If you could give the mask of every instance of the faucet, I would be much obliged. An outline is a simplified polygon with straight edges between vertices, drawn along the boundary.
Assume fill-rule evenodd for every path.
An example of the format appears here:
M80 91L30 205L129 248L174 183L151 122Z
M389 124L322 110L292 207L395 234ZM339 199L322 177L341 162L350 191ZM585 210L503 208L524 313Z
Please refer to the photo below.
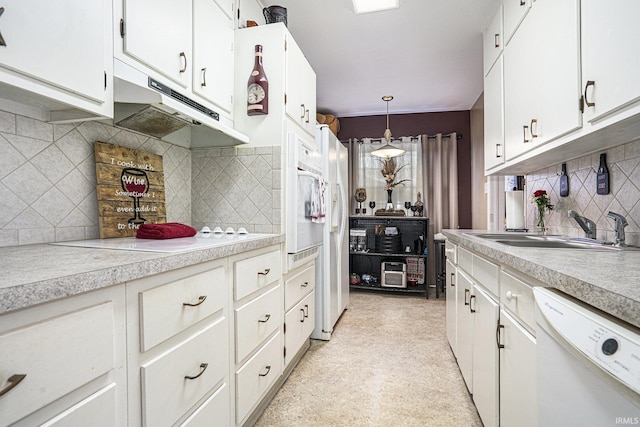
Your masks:
M583 229L585 233L585 237L591 239L596 239L596 224L591 220L585 217L580 215L574 210L568 210L568 217L575 219L578 225Z
M615 220L615 224L614 227L616 235L615 242L614 246L620 247L625 246L625 234L624 229L628 224L628 223L625 217L617 213L609 211L607 214L607 216Z

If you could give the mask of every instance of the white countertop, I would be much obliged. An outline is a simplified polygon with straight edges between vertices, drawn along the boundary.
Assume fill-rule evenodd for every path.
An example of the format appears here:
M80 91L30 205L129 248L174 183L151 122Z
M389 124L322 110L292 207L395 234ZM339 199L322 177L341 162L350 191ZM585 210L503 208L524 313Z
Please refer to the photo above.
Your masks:
M443 234L453 242L510 268L537 279L546 286L555 288L586 303L640 328L640 251L601 251L566 249L543 249L508 246L486 239L473 236L473 232L486 232L486 230L443 230Z
M284 236L273 234L249 234L233 238L224 235L217 239L209 237L203 239L187 238L140 242L143 247L125 248L132 238L127 238L119 248L104 248L97 242L90 241L68 242L64 244L45 244L5 247L0 248L0 313L22 308L152 275L265 247L284 242Z

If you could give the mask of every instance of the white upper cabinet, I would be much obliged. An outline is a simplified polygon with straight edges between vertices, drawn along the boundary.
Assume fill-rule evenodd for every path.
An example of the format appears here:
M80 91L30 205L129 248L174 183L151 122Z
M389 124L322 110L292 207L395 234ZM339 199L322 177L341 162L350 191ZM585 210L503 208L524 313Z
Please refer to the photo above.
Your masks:
M124 27L123 48L125 53L150 67L184 88L190 88L191 77L192 41L192 0L124 0Z
M484 83L485 87L484 98L484 128L485 168L488 169L504 163L504 102L503 79L503 57L500 57L485 78Z
M606 2L595 0L582 0L582 86L584 97L584 114L587 121L594 122L624 107L637 102L640 98L640 80L637 75L640 65L640 29L636 19L640 14L640 3L636 0L611 0Z
M215 2L225 14L227 17L233 21L234 4L233 0L215 0Z
M561 2L550 0L537 0L504 51L505 147L505 155L507 161L540 145L581 127L582 122L579 105L580 93L580 59L579 0L569 0Z
M66 108L74 107L103 116L109 117L113 115L111 78L112 74L111 2L106 0L70 0L66 2L45 2L34 0L4 0L0 5L4 10L0 17L0 34L4 42L0 44L0 97L4 98L12 94L11 86L66 104ZM79 112L71 118L81 119L86 118ZM20 98L10 98L21 103Z
M503 7L500 5L488 27L483 31L483 53L484 73L485 77L489 72L502 52L504 44L503 29Z
M287 40L286 57L286 81L285 85L286 95L286 113L293 121L301 125L310 134L315 135L316 113L316 77L315 73L306 59L303 53L292 38L288 36Z
M233 107L232 103L234 86L234 78L233 67L228 65L234 62L233 42L234 38L233 21L227 17L216 3L226 3L210 0L193 0L193 18L194 30L193 47L194 51L193 62L193 91L197 93L231 114Z
M504 0L503 4L504 8L504 40L507 45L530 9L532 0Z

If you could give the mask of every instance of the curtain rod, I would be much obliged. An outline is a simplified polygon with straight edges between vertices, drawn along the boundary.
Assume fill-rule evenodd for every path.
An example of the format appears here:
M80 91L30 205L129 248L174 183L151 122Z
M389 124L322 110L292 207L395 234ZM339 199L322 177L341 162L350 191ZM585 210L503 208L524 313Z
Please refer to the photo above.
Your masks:
M383 142L383 138L370 138L371 143L372 142ZM410 137L411 142L412 141L416 141L421 137L412 136L414 137ZM459 140L462 138L462 134L458 133L456 139ZM392 138L391 141L392 142L396 141L400 141L400 138ZM432 138L436 137L436 135L427 135L427 138ZM355 142L363 142L362 138L358 139L355 139ZM348 140L344 141L340 141L343 142L348 142Z

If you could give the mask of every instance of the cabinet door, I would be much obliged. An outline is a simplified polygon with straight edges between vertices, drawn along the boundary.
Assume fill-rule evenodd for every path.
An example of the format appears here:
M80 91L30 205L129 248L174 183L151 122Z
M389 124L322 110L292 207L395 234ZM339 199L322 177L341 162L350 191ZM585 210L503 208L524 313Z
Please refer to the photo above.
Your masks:
M472 384L473 331L473 320L470 308L470 301L473 289L473 284L471 280L462 270L458 269L457 275L457 361L466 385L469 392L473 393Z
M529 333L512 317L502 309L500 313L502 327L501 342L502 346L500 357L500 421L503 426L537 426L536 350L536 339Z
M505 139L506 161L540 145L581 127L580 99L579 0L556 2L552 0L537 0L504 52Z
M125 53L135 58L185 88L190 89L191 76L192 40L192 0L124 0L124 11L125 31L123 48Z
M215 0L215 1L228 18L232 20L233 21L234 0Z
M496 330L499 318L499 305L485 290L475 284L470 303L470 308L473 318L473 355L472 359L473 395L474 402L485 427L498 426L499 380L499 355L496 340Z
M484 75L486 76L502 52L504 43L503 38L503 10L502 5L500 5L488 27L487 27L483 33L483 53Z
M106 100L105 83L105 52L109 44L105 34L105 20L111 16L110 3L103 0L70 0L66 2L45 2L34 0L5 0L0 5L5 9L0 19L0 30L7 46L1 46L0 66L7 68L96 101Z
M290 36L287 40L286 65L286 80L285 84L286 98L286 114L292 118L294 122L302 126L307 132L315 137L316 90L315 86L316 82L315 74L303 53L293 39Z
M446 264L446 330L447 338L454 354L457 358L457 296L456 292L457 286L456 268L451 261L447 260Z
M529 11L531 7L531 0L504 0L504 39L507 44L511 41L510 40Z
M636 0L613 0L605 2L594 0L582 0L582 53L583 87L588 101L596 104L591 106L585 105L585 118L589 121L595 121L620 108L638 101L640 97L640 80L637 76L637 72L640 67L640 44L636 42L640 39L640 28L637 24L637 18L640 13L640 3ZM593 85L586 87L588 81L594 81Z
M194 0L194 28L193 47L194 51L193 82L193 91L207 99L226 111L232 113L232 99L234 83L233 69L234 65L233 52L233 23L223 12L213 0Z
M504 102L503 79L503 57L501 56L484 79L484 129L485 169L489 169L504 162Z

